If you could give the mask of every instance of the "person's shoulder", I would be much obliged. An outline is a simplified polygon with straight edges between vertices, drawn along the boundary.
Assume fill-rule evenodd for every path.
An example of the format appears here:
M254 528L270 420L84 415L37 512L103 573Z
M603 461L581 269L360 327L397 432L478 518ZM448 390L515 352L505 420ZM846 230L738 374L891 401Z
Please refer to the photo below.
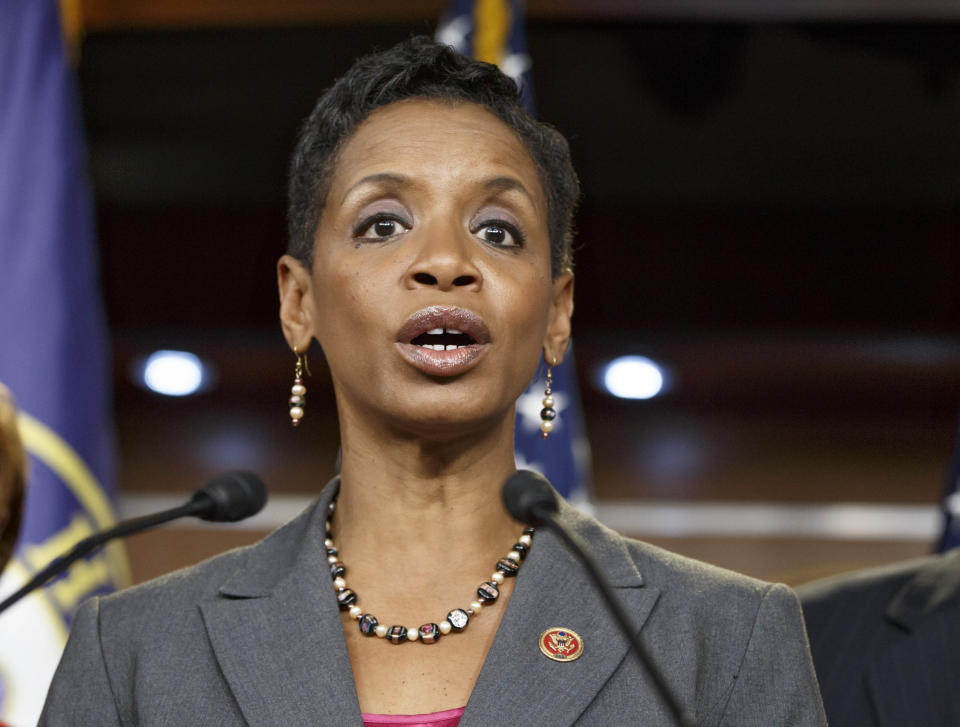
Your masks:
M761 595L770 589L771 583L734 571L673 552L646 542L629 538L623 538L646 580L682 586L689 593L710 597L718 591L731 592L740 592L753 596Z
M799 587L797 591L806 612L823 609L834 609L842 603L854 604L859 603L885 606L889 599L922 570L937 563L937 556L930 556L895 563L890 565L844 573L812 582Z
M734 680L743 669L749 669L748 652L752 649L756 659L766 660L780 668L809 669L809 654L798 597L787 585L765 581L673 552L652 544L620 535L599 524L593 531L592 545L607 553L619 547L636 570L638 587L652 591L652 609L643 629L652 648L686 656L674 665L680 670L688 657L696 661L698 672L714 679L721 673Z
M304 531L309 526L318 505L316 501L297 517L254 544L231 549L198 563L100 598L99 608L102 620L141 622L145 619L156 618L162 620L170 615L182 614L183 610L191 605L218 598L226 586L239 580L251 588L262 592L267 591L290 570L298 554Z
M140 612L141 604L147 603L167 608L177 603L197 602L216 595L221 583L233 573L241 569L253 550L262 546L262 541L256 544L235 548L216 555L201 562L163 575L105 596L100 599L100 612L110 612L118 609L129 610L135 613Z
M792 610L797 598L792 590L781 584L774 584L673 552L649 543L622 535L583 513L575 514L564 508L564 518L592 548L600 557L600 562L615 563L612 553L624 552L632 563L639 579L644 586L659 589L661 598L668 607L696 618L720 618L727 614L738 619L757 612L761 603L768 597L775 604L784 604Z
M673 552L639 540L623 538L647 584L659 588L663 608L676 614L676 618L686 618L691 625L723 624L730 634L741 631L745 635L751 632L763 609L778 614L777 619L793 619L800 609L796 594L784 584L765 581Z

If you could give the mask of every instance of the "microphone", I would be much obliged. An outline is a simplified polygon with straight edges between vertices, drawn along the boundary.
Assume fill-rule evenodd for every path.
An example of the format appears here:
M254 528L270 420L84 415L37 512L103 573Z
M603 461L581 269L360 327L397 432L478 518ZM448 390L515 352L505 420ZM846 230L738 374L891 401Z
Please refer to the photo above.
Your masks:
M552 487L545 477L535 472L527 470L519 470L507 478L502 489L502 501L508 513L516 520L522 523L535 526L550 525L551 518L558 510L557 500Z
M508 513L521 523L551 529L580 560L602 595L604 601L623 632L630 642L633 650L651 678L657 690L681 727L696 727L695 720L687 714L670 688L637 634L630 618L614 594L594 559L590 555L579 537L559 523L555 516L558 510L556 494L548 481L540 474L525 470L520 470L508 477L502 489L502 501Z
M222 474L209 481L195 492L187 502L174 508L121 522L110 528L94 534L80 541L70 550L53 560L20 589L0 603L0 613L37 588L47 583L77 560L85 556L111 540L133 534L179 518L191 516L214 522L235 522L254 515L264 507L267 499L266 486L255 473L244 471L234 471Z
M193 514L202 519L215 522L236 522L252 516L261 511L267 500L267 490L261 479L254 473L247 471L232 471L220 475L209 481L194 493L189 503L200 508Z

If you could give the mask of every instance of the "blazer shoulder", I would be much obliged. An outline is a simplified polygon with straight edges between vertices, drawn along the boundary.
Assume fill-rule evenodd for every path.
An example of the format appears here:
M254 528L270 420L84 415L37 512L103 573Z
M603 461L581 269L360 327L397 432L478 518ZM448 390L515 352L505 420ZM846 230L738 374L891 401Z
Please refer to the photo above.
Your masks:
M101 613L108 613L132 608L136 611L146 602L159 605L165 609L175 603L188 602L194 603L216 595L220 584L233 573L242 568L250 555L261 543L228 550L198 563L99 598Z
M832 610L841 605L871 604L882 609L892 597L920 571L936 561L932 558L926 557L864 570L844 573L816 581L801 586L796 590L806 613L827 609Z
M666 592L681 592L690 598L713 598L720 592L737 593L754 598L761 598L771 587L770 583L669 551L649 543L624 536L563 502L559 516L564 526L571 529L582 542L589 544L590 550L614 585L642 584L656 587Z
M318 500L297 517L255 544L232 549L196 564L100 598L100 618L115 623L131 620L137 622L152 618L164 620L166 615L175 614L188 606L219 597L228 589L231 596L257 595L269 592L293 567L304 537L304 531L311 526L322 501ZM231 583L242 583L239 588Z
M624 576L628 571L634 574L633 584L658 590L659 595L656 610L662 614L668 614L673 625L697 636L704 645L712 639L718 623L726 636L724 640L728 647L735 641L744 646L753 634L758 620L764 613L774 621L786 624L786 632L796 632L805 646L799 602L795 593L787 586L764 581L672 552L651 544L623 536L585 516L565 513L567 521L578 521L579 534L588 542L615 585L627 585L630 581ZM704 624L714 624L706 630Z
M687 699L704 724L728 725L755 724L825 725L797 595L785 585L767 582L687 557L641 541L620 538L643 580L643 586L659 590L658 601L643 632L652 650L661 655L660 663L680 690L690 690Z
M624 538L626 544L646 582L684 591L691 597L711 599L722 593L737 594L750 598L761 598L768 592L773 584L756 578L688 557L642 541Z

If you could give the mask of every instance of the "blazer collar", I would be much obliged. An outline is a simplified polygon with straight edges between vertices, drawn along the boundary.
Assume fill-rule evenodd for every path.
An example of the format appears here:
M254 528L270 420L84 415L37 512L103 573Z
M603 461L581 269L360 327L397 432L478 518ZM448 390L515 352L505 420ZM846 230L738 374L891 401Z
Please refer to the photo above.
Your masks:
M250 550L242 565L221 585L218 596L199 605L218 662L248 724L252 727L271 727L278 724L361 725L361 715L338 608L332 596L324 538L327 506L339 489L338 477L327 485L313 506Z
M542 529L535 534L532 549L517 578L516 586L460 723L461 727L481 727L490 723L570 725L576 721L616 669L628 655L629 644L610 615L586 572L552 532ZM659 596L659 590L645 585L622 537L586 517L560 499L559 519L586 543L629 613L633 614L637 631L643 626ZM555 626L571 630L582 636L583 654L573 662L551 661L539 651L540 633ZM660 705L649 703L652 714Z
M960 547L934 559L917 571L913 577L900 589L887 608L885 615L887 619L909 631L913 631L930 614L943 608L960 605Z
M332 596L323 535L327 506L339 490L339 478L332 479L311 508L249 550L242 566L226 579L217 597L199 604L215 655L248 724L253 727L281 724L361 725L362 719L338 609ZM538 530L460 723L461 727L480 727L499 720L516 724L549 724L559 727L573 724L628 654L629 646L580 564L549 530ZM639 630L653 609L661 591L646 585L622 537L576 510L559 497L559 519L586 543ZM573 662L554 662L539 652L539 634L552 627L570 628L583 638L583 655ZM660 705L650 702L652 712Z

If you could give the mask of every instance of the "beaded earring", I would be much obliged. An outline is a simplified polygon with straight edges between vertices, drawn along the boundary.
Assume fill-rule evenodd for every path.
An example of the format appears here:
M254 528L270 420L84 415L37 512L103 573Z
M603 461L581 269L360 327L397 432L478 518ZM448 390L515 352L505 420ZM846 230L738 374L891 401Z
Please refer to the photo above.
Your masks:
M291 391L291 396L289 400L289 414L291 418L291 424L295 427L299 426L300 422L304 415L304 411L306 402L306 394L307 390L303 383L303 373L305 369L308 375L310 372L305 356L300 354L295 347L294 352L297 357L295 368L295 375Z
M551 363L548 367L546 375L546 380L545 395L542 401L543 408L540 413L541 419L541 423L540 427L543 439L547 439L554 426L554 421L557 416L557 412L554 406L555 403L552 394L552 367L554 363L551 359Z

